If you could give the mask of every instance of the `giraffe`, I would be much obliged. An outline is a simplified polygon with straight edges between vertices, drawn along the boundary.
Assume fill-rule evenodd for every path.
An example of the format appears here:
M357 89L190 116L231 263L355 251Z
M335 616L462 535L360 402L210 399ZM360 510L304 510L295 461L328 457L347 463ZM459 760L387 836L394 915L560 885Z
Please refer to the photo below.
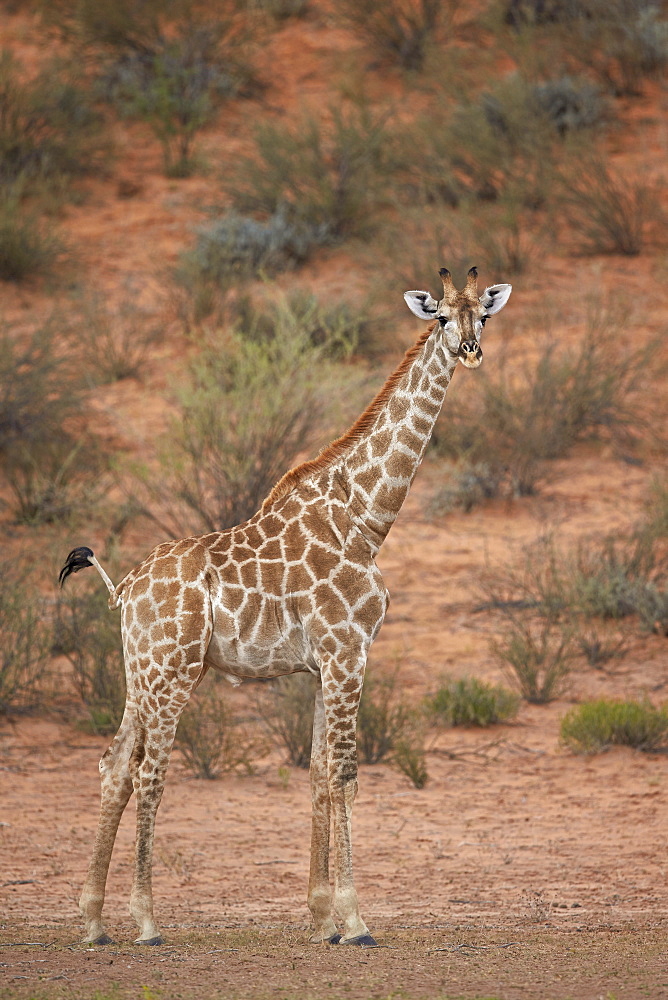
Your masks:
M457 362L474 369L482 362L480 336L485 320L505 306L511 292L510 284L493 284L478 296L476 268L470 268L465 288L457 290L447 269L440 268L444 296L437 302L428 291L408 291L404 297L412 313L431 322L352 427L313 459L295 467L279 480L254 516L232 529L160 543L116 588L90 548L81 545L70 553L60 574L61 587L68 575L93 565L110 591L109 608L120 608L127 693L124 713L118 732L100 761L101 805L96 838L80 902L87 943L110 944L101 918L108 869L119 820L134 790L136 797L136 840L130 911L139 928L136 944L155 945L163 943L154 915L151 878L154 827L180 714L209 667L217 670L233 683L309 670L317 679L310 774L312 817L308 903L314 927L310 941L376 946L361 915L353 878L351 822L357 787L356 721L367 655L384 619L390 597L374 560L407 495L427 445ZM330 884L330 846L333 854L333 888Z

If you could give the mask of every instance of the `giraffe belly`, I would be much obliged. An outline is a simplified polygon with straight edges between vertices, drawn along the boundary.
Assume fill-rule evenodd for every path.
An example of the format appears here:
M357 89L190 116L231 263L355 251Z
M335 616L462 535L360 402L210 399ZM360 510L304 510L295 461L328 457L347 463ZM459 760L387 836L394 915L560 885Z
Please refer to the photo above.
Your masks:
M214 628L205 657L207 663L224 674L232 684L243 678L266 678L304 670L317 670L316 662L311 652L302 628L299 624L286 620L285 616L274 615L273 627L268 628L268 616L259 616L252 627L242 630L239 620L225 608L214 606Z

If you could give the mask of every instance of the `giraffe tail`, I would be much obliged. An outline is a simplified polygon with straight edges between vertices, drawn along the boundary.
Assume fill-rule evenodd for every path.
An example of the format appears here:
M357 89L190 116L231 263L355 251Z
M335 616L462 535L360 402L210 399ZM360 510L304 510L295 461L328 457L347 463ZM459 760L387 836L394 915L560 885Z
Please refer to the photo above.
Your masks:
M113 583L108 575L95 556L92 550L86 546L81 546L72 550L67 557L66 561L59 574L59 585L63 586L68 576L90 566L94 566L102 578L110 593L112 599L109 603L111 608L118 607L120 602Z

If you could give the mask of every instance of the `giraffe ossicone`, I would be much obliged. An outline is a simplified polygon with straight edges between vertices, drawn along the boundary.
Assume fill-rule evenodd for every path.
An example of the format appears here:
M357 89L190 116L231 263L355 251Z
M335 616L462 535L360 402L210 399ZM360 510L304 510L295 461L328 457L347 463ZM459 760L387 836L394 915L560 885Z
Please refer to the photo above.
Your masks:
M480 336L486 320L506 305L512 288L507 284L491 285L478 296L476 268L469 270L465 288L458 292L447 269L442 268L443 296L438 302L427 290L404 293L411 311L430 323L356 422L316 458L291 470L276 484L258 512L245 523L227 530L161 543L115 587L89 547L74 548L60 572L60 582L87 566L95 566L110 591L109 608L120 607L126 682L126 704L120 728L100 762L101 806L96 838L80 902L87 943L110 943L101 918L108 870L119 821L134 790L137 803L135 858L130 910L139 928L138 944L160 944L162 939L153 914L152 859L155 821L179 718L192 692L210 667L234 682L308 670L317 676L311 767L312 823L308 903L315 926L311 941L375 945L361 914L353 879L351 820L357 785L356 722L368 651L384 620L390 597L374 559L408 494L458 362L471 369L481 362ZM333 852L333 887L330 883L330 856Z

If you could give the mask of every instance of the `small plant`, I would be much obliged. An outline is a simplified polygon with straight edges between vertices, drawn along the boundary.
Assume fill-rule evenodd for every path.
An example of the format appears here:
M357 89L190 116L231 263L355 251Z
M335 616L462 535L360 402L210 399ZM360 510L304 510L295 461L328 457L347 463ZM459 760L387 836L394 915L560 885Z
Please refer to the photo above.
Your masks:
M55 325L48 324L36 330L26 339L13 337L9 328L0 333L0 464L14 499L13 512L20 523L39 523L61 521L99 495L104 486L102 475L104 464L95 439L85 426L85 405L80 378L55 335ZM85 453L87 460L83 464L79 458Z
M118 617L109 611L106 592L100 587L81 592L59 593L56 605L52 642L52 654L66 657L72 666L74 688L88 711L88 724L94 732L111 733L116 731L122 719L125 703L125 675Z
M441 724L449 726L475 726L484 727L513 719L516 715L519 708L519 699L516 694L499 685L494 685L472 677L445 681L433 696L428 697L425 702L426 711Z
M286 751L288 762L294 766L308 769L310 765L315 698L315 680L311 674L295 673L271 682L266 691L258 699L257 706L262 719L277 743Z
M564 691L575 653L573 642L572 628L547 618L535 625L517 618L505 621L501 640L491 643L491 651L516 683L523 698L533 704L543 704L555 699Z
M284 21L293 18L303 18L309 13L311 6L311 0L252 0L253 6L278 21Z
M486 462L469 462L465 460L457 464L451 473L446 473L446 484L438 487L428 503L428 514L433 517L440 517L450 513L454 508L459 508L468 513L480 504L499 495L501 489L503 474L502 469L492 467Z
M52 228L23 205L17 194L10 191L0 196L0 281L22 282L35 277L51 276L65 255L64 245Z
M407 70L421 70L430 46L436 46L440 28L452 30L452 15L456 6L453 2L445 3L435 0L388 0L380 5L372 0L339 0L336 9L336 15L339 20L368 42L383 58L389 59Z
M305 114L292 128L267 122L257 128L255 134L255 150L251 156L240 158L227 186L237 209L243 212L257 213L268 219L282 218L298 232L317 234L320 243L368 234L380 207L388 201L388 179L392 176L391 137L388 125L390 115L372 110L364 99L355 103L331 106L325 116L319 108L318 114Z
M581 252L591 254L618 254L635 257L641 252L646 242L650 225L656 220L657 206L661 202L657 191L645 181L630 182L628 178L614 175L602 159L593 159L588 163L580 164L576 173L565 175L562 181L563 192L559 199L568 223L575 235Z
M182 754L188 770L198 778L215 779L222 775L237 772L248 774L253 773L253 758L262 752L258 739L249 737L233 714L225 699L217 692L215 684L210 683L195 693L180 719L175 744Z
M536 493L554 472L549 461L564 455L578 441L596 436L612 437L613 441L632 447L637 426L635 405L646 369L646 347L627 356L625 365L610 365L610 358L616 356L619 346L612 334L612 318L592 314L576 352L560 351L548 344L535 367L519 379L510 377L503 367L499 375L486 376L483 372L475 384L478 394L472 394L447 420L437 423L432 446L440 455L460 461L456 479L445 486L445 495L437 501L446 509L447 503L459 503L469 509L478 501L492 495L524 496Z
M40 683L43 679L49 648L48 631L45 627L43 609L34 596L30 596L25 582L9 562L0 563L0 632L3 638L0 653L0 716L14 709L24 710L33 706L38 698ZM30 588L32 595L35 588Z
M109 157L109 142L103 137L102 120L78 71L55 60L45 66L36 77L29 80L23 67L9 50L0 51L0 181L6 190L17 188L24 194L54 187L61 197L65 192L63 179L101 170Z
M177 281L186 288L194 288L200 297L210 288L209 298L213 298L212 289L227 289L245 278L260 275L269 275L305 261L314 247L326 242L327 232L321 227L313 227L289 221L284 210L280 209L264 221L231 212L209 225L198 228L196 246L184 253L176 273Z
M114 309L94 296L89 296L79 303L72 303L72 308L58 321L71 345L72 353L78 354L87 382L94 384L107 384L129 378L140 378L153 348L161 337L161 327L147 318L129 298Z
M423 741L418 731L404 737L396 743L391 760L392 765L408 777L415 788L421 789L425 787L429 778Z
M309 442L315 443L320 422L324 420L329 397L326 388L333 373L326 342L316 346L287 303L275 303L272 334L251 340L241 332L204 341L189 366L187 383L178 388L179 413L159 453L161 468L157 475L144 474L142 498L136 500L145 514L172 534L194 529L193 518L204 531L220 530L241 522L257 511L271 488Z
M405 742L406 736L412 727L412 712L397 696L397 672L387 679L379 679L366 675L357 717L357 747L361 762L367 764L377 764L392 754L398 743Z
M150 50L129 51L110 65L102 85L125 115L147 121L161 145L166 176L184 178L193 173L196 163L193 153L195 137L211 121L223 100L234 95L240 84L233 71L233 63L227 54L231 49L230 26L217 23L193 26L190 22L187 27L180 26L174 36L160 35Z
M615 701L600 699L577 707L569 711L562 720L560 728L560 740L575 753L597 753L616 745L628 746L645 751L655 750L665 745L668 734L668 712L654 709L647 703Z
M589 665L597 669L602 669L611 659L624 657L629 648L628 636L621 635L610 637L591 626L576 635L576 643L579 650Z

